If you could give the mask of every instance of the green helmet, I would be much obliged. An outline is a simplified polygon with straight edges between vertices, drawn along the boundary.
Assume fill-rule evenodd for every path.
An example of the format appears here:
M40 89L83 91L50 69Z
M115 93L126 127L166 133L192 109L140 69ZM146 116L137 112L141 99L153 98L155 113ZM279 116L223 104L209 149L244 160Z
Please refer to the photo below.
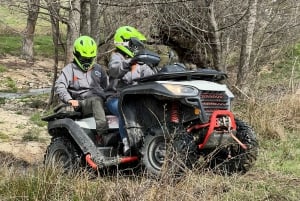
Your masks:
M81 36L75 40L73 47L73 51L74 59L77 64L83 71L87 71L93 66L97 53L97 45L93 38L92 38L88 36Z
M114 37L114 43L117 49L118 49L130 57L133 57L135 53L139 48L143 48L144 47L142 42L145 41L146 41L146 37L135 28L130 26L122 26L117 29L115 34Z

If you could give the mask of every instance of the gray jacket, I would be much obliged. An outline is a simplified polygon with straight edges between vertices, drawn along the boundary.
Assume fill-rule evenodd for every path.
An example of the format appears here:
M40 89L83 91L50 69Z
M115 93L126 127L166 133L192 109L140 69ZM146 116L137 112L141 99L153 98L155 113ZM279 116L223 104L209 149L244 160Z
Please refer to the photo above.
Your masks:
M107 87L108 82L108 78L106 73L104 69L98 64L94 64L93 68L86 72L82 71L76 64L70 63L63 68L61 74L58 78L55 83L55 92L63 102L67 103L70 99L81 100L90 97L95 96L99 96L105 99L104 89Z
M131 59L126 59L123 55L118 52L114 52L111 56L111 58L109 64L109 86L107 90L110 91L118 92L121 88L127 85L137 84L137 82L133 80L135 79L148 76L155 74L154 72L148 65L144 64L143 65L135 64L134 66L130 66L130 63Z

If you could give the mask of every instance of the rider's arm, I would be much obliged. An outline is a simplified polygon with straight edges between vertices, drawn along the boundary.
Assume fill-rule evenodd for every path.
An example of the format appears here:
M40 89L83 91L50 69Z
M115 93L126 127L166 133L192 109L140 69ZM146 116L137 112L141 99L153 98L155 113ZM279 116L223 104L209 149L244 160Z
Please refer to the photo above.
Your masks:
M101 84L101 87L104 89L106 89L108 85L108 77L106 71L105 72L104 68L101 67L101 76L102 74L101 78L101 82L100 80Z
M152 70L153 69L148 66L149 65L144 64L140 66L141 70L141 74L140 77L145 77L150 76L155 74L156 73Z
M113 78L120 78L130 70L130 64L129 66L130 60L131 59L125 60L124 58L121 54L117 53L113 53L110 60L109 65L108 63L109 69L109 75Z
M70 84L71 83L73 78L72 67L69 63L66 67L64 67L60 75L56 81L55 84L55 93L58 94L59 97L61 101L65 102L63 103L68 103L72 98L69 92L68 93L68 88Z

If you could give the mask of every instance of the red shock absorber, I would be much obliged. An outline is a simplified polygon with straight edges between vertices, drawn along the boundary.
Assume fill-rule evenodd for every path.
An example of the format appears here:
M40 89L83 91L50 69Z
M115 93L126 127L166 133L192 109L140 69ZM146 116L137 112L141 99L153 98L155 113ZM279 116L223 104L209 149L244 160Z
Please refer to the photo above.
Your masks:
M178 102L172 102L171 109L171 114L170 112L171 116L171 122L174 123L179 123L179 107Z

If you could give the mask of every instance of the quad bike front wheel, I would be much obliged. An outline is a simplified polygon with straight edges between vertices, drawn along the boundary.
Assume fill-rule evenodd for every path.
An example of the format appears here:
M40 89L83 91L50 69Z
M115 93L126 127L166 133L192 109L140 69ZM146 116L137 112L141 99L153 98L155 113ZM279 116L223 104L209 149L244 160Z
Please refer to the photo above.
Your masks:
M194 163L194 158L192 153L187 154L190 147L182 146L185 144L189 144L186 139L180 138L168 139L161 133L157 133L154 135L149 134L145 136L144 141L142 152L143 156L142 161L148 173L153 176L158 176L163 174L167 174L179 178L183 173L186 168L192 168L189 165Z
M166 155L166 146L165 139L163 135L147 135L144 140L144 144L142 152L143 154L143 164L148 172L153 175L159 175L161 172L162 167L164 163Z
M60 168L66 173L70 173L78 171L81 165L83 164L82 161L81 153L72 142L71 140L66 137L62 136L58 137L56 137L51 139L51 143L50 144L47 148L46 152L44 156L44 163L46 167L51 168Z
M220 148L214 151L213 153L209 154L210 161L208 166L213 170L222 174L226 174L230 175L234 173L240 173L242 174L247 172L254 164L257 158L258 152L258 144L255 133L251 127L241 120L235 119L237 127L237 131L236 136L244 145L246 145L247 149L243 149L240 145L236 144Z

